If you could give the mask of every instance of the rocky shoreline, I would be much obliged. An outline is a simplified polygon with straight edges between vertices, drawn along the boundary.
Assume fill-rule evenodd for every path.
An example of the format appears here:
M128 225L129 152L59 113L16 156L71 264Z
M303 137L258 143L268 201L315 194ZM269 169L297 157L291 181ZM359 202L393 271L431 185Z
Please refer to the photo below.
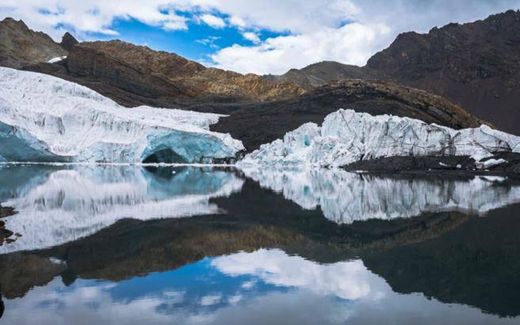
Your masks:
M342 167L345 170L353 172L366 172L372 174L386 174L391 173L421 175L429 174L442 175L447 174L451 175L470 176L478 175L489 176L506 176L516 178L520 178L520 153L504 153L502 154L496 154L494 157L479 163L484 163L491 160L494 163L503 161L505 162L487 167L480 165L468 156L435 156L413 157L405 157L401 156L380 158L356 162Z

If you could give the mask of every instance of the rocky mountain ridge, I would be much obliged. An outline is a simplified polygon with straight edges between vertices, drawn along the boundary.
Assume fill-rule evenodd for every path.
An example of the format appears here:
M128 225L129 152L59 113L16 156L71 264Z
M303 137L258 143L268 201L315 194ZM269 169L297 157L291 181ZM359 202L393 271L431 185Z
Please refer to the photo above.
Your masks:
M51 74L89 87L109 97L126 106L134 106L143 104L166 107L186 107L190 105L208 103L233 103L274 100L298 96L305 91L292 83L273 83L260 76L252 74L243 75L238 73L207 67L172 53L156 51L144 46L139 46L121 41L108 41L84 42L73 46L66 60L59 65L44 63L26 67L29 70Z
M21 68L26 65L34 64L47 61L53 58L67 55L67 50L62 47L53 41L49 36L42 32L35 32L29 29L25 23L21 20L17 21L11 18L6 18L0 22L0 66L5 66L15 68Z

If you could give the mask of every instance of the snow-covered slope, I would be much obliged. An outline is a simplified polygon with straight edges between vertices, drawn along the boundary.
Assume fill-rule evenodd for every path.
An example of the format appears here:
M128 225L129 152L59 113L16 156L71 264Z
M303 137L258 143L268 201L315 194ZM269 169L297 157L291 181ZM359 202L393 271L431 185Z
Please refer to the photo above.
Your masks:
M211 198L226 197L242 189L243 181L230 172L220 171L207 171L197 168L186 168L168 176L156 175L138 167L77 167L73 169L55 169L38 166L0 167L0 176L3 181L0 185L0 205L15 208L17 214L5 219L7 229L23 235L10 245L0 246L0 254L14 251L39 249L69 242L92 234L115 223L119 220L127 218L146 220L166 218L178 218L219 213L220 209L215 203L209 202ZM15 185L10 175L20 176L29 174L23 182L20 177L14 177Z
M226 134L221 134L209 131L209 125L217 123L220 115L150 107L124 108L113 101L85 87L57 78L46 75L0 67L0 155L10 161L141 162L151 155L162 150L170 150L184 162L198 162L211 160L211 158L226 158L235 156L236 152L243 149L242 143Z
M366 175L347 172L341 169L291 169L277 170L262 168L243 169L246 176L255 180L263 187L282 194L286 198L309 210L320 208L326 218L337 223L343 224L372 219L388 220L398 218L406 218L418 216L425 212L458 211L479 214L484 214L490 210L520 202L520 186L511 184L502 178L493 177L475 177L469 180L445 178L436 180L415 178L411 179L401 179Z
M394 156L470 156L477 161L499 152L520 152L520 138L491 128L484 125L478 128L472 129L455 130L434 124L429 124L418 120L387 115L375 116L350 110L340 109L326 117L321 127L314 123L307 123L295 130L286 134L283 139L279 139L269 144L262 145L259 149L246 156L242 163L247 164L343 166L357 161Z

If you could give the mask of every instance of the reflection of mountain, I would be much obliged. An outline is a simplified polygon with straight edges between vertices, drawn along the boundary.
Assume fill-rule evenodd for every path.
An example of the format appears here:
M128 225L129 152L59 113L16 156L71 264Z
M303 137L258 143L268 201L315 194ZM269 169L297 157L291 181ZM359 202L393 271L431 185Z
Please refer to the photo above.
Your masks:
M446 303L463 303L478 307L487 312L504 316L520 316L520 247L518 210L520 205L515 205L490 212L487 218L478 218L470 220L462 226L434 239L411 245L395 247L381 254L367 254L362 258L369 269L386 279L395 291L405 293L420 292Z
M13 232L23 234L15 243L0 248L0 252L11 252L20 250L37 249L54 246L81 238L94 233L124 218L146 220L162 218L175 218L218 213L219 207L209 202L212 197L227 196L241 188L242 182L231 173L223 171L216 171L209 173L201 169L190 168L179 170L170 170L168 178L161 178L139 168L132 167L122 168L107 167L109 168L87 168L58 170L23 183L2 183L2 187L9 188L0 190L0 193L10 193L10 198L4 197L2 204L14 208L19 213L7 220L7 227ZM9 172L17 168L11 167Z
M482 214L496 208L520 202L520 185L512 185L502 178L478 177L464 179L458 178L402 178L382 177L351 173L335 169L291 170L274 171L263 169L243 170L247 176L259 182L262 187L272 189L305 209L315 209L320 207L327 219L342 224L349 224L353 222L372 219L388 220L418 216L426 212L459 211Z

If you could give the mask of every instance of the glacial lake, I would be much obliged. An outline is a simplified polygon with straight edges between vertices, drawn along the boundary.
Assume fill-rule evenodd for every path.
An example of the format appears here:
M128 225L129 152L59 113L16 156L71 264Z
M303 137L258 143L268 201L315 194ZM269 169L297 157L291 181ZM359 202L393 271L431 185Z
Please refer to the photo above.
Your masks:
M337 170L269 170L193 167L0 165L0 214L2 223L0 257L1 324L409 324L520 324L520 181L490 176L459 177L379 175L358 174Z

